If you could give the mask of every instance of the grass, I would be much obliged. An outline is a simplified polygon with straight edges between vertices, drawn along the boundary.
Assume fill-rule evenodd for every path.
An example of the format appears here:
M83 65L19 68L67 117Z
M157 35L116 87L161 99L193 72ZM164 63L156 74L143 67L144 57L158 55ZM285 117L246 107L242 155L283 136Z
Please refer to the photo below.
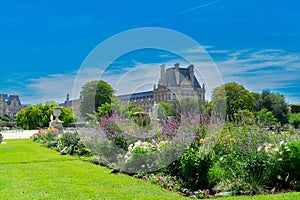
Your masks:
M221 200L299 200L300 198L300 193L298 192L290 192L288 193L282 193L274 195L269 195L271 194L266 195L248 196L243 196L231 197L221 198ZM218 197L217 200L219 199Z
M127 175L119 174L110 174L111 170L104 167L98 166L67 155L63 156L52 150L43 147L27 139L23 140L6 140L6 144L0 144L0 199L185 199L183 197L163 189L159 186L146 181L136 179ZM300 193L283 193L276 195L240 196L239 197L217 198L227 200L245 200L252 199L256 200L261 199L275 200L284 199L300 199Z
M181 196L163 189L159 186L151 183L121 174L112 174L110 169L92 164L70 156L63 156L52 150L43 147L29 140L6 140L6 144L0 144L0 199L184 199Z

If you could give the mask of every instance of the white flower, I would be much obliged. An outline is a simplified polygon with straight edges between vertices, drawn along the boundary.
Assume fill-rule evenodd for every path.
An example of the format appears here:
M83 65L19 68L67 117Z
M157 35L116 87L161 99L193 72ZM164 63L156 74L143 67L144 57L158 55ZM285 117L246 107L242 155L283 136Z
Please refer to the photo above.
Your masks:
M284 149L287 151L290 151L290 148L287 146L286 145Z
M258 145L257 152L260 152L261 151L263 147L260 145L259 147Z
M279 146L281 146L285 144L284 140L283 142L282 140L279 144Z

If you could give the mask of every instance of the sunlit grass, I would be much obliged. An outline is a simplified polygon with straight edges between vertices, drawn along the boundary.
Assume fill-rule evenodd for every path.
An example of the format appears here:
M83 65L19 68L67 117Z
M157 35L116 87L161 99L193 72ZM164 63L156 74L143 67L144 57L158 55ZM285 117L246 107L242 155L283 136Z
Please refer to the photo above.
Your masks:
M43 147L29 140L6 140L6 144L0 146L0 199L181 199L182 197L174 193L164 190L157 185L122 174L112 174L110 169L92 164L70 156L63 156L56 152Z
M249 196L240 196L232 197L220 198L223 200L299 200L300 198L300 193L298 192L291 192L287 193L283 193L274 195L272 194L265 195Z
M159 186L146 181L136 179L127 175L119 174L111 174L111 170L107 168L95 165L67 155L63 156L56 152L41 146L29 140L6 140L6 144L0 144L0 199L183 199L183 197L163 189ZM240 196L239 197L217 198L218 199L231 200L266 199L270 200L289 199L300 199L300 193L283 193L276 195Z

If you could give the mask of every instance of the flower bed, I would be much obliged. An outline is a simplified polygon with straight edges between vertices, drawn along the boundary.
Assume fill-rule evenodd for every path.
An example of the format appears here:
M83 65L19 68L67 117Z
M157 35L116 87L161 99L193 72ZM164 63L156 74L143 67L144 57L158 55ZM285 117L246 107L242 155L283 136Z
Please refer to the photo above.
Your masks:
M101 117L100 122L101 127L86 127L77 129L77 132L69 132L63 133L56 130L42 130L33 137L34 140L63 153L74 155L93 155L93 161L126 173L133 174L137 177L147 179L161 185L165 188L194 198L203 198L215 196L242 195L251 195L265 193L272 193L282 190L300 190L300 146L299 133L293 129L278 134L255 125L242 125L238 126L228 123L223 128L223 123L201 114L189 114L191 115L169 118L163 121L159 125L142 127L122 121L122 117L115 115Z

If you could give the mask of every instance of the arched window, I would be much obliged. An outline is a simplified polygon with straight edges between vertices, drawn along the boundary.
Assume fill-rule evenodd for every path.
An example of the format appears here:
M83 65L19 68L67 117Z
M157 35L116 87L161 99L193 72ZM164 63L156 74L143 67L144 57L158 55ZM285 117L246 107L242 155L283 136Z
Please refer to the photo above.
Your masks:
M173 92L172 96L172 100L176 100L176 96Z

